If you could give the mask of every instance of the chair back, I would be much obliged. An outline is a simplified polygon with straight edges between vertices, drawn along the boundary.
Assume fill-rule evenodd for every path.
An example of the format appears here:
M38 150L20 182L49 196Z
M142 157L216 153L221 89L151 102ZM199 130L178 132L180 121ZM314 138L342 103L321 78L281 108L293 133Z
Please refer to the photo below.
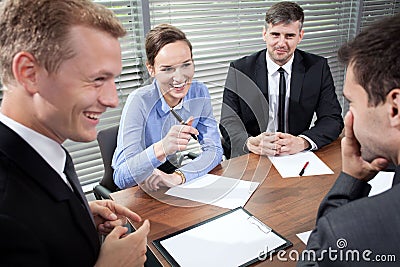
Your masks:
M100 184L108 189L112 192L117 191L118 189L113 180L113 174L114 170L111 166L113 155L117 145L117 138L119 125L117 125L112 127L99 131L97 138L103 162L104 168L104 173L103 177L100 182Z

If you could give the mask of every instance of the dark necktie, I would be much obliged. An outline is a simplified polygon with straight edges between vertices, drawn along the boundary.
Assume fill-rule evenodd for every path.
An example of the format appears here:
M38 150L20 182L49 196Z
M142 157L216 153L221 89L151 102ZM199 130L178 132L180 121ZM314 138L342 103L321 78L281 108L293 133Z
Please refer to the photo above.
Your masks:
M79 182L77 174L76 174L72 159L68 152L66 150L66 161L64 169L64 172L76 196L82 205L87 211L89 213L92 220L93 222L93 219L91 215L91 212L83 192Z
M286 90L286 86L285 75L284 77L285 72L283 68L279 68L278 71L280 73L279 86L279 96L278 115L278 131L280 132L284 132L285 130L285 126L284 128L285 122L285 102Z

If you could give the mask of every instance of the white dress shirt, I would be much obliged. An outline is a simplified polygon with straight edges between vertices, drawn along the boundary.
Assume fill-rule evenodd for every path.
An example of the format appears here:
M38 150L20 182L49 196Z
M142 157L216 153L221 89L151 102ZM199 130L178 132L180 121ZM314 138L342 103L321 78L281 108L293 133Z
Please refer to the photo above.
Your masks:
M290 91L290 84L291 74L292 70L293 56L291 58L285 65L281 66L272 61L268 53L266 55L268 82L269 104L269 118L266 132L276 132L278 128L278 119L279 97L279 83L280 75L278 69L282 67L285 71L286 88L285 103L285 123L284 128L287 133L288 125L288 110Z
M267 127L266 132L276 132L278 128L278 119L279 97L279 83L280 75L278 69L282 67L285 71L284 75L285 75L286 86L285 105L285 123L284 128L286 133L288 129L289 104L290 92L291 89L290 84L292 73L292 67L294 58L294 54L287 63L282 66L280 66L274 62L273 62L268 53L266 53L266 57L268 81L269 105L269 118ZM318 149L317 145L308 137L304 135L298 135L308 141L311 145L311 150L315 150Z

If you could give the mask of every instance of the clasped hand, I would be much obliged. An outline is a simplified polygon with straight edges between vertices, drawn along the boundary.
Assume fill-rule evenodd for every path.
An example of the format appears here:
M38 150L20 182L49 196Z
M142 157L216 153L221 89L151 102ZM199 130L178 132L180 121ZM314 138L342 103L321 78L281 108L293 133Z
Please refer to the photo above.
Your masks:
M259 135L255 137L251 137L248 139L247 146L250 151L256 154L261 155L269 156L284 155L294 154L304 150L309 146L308 142L304 139L300 137L291 135L292 134L278 132L272 133L263 132Z

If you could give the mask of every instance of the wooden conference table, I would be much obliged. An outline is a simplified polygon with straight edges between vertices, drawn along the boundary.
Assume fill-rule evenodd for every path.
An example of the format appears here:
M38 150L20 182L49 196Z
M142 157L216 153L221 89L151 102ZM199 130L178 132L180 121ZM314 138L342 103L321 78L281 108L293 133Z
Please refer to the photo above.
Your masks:
M320 203L335 181L341 169L341 158L340 139L331 144L315 152L335 173L331 175L307 176L295 178L287 178L283 179L267 157L250 154L224 161L210 172L217 175L261 182L261 184L249 199L244 208L277 232L292 242L293 246L286 250L285 257L287 261L278 260L276 254L272 259L268 258L264 261L257 262L251 266L295 266L297 262L289 260L306 248L296 234L314 229L317 211ZM202 204L188 200L180 199L163 194L166 190L159 190L151 196L138 186L110 194L112 199L137 213L144 219L149 219L151 223L151 230L148 236L148 243L149 247L164 266L171 266L153 245L152 241L220 214L229 210L217 206Z

